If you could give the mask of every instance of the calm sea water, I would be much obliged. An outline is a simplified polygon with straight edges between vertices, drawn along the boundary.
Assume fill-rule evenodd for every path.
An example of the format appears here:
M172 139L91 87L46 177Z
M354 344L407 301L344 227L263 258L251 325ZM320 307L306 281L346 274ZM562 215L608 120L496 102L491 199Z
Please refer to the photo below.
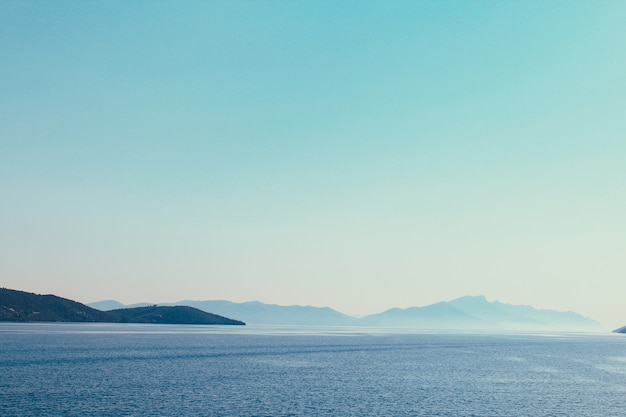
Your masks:
M270 327L236 327L72 324L0 324L0 416L577 416L626 416L626 335L387 333L370 329Z

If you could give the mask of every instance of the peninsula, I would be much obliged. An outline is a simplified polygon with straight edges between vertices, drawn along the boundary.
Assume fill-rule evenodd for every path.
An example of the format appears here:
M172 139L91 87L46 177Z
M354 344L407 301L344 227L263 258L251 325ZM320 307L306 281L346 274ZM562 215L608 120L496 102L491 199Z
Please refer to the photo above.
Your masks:
M187 306L153 306L117 309L110 311L101 311L78 302L53 295L42 295L4 288L0 288L0 321L21 322L74 322L129 323L175 324L212 325L245 325L243 321L235 320Z

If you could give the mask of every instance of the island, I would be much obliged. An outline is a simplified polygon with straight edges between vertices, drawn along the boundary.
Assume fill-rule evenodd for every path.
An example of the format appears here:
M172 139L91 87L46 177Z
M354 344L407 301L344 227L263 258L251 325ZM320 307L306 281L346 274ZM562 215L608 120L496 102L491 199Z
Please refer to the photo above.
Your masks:
M616 333L621 333L626 334L626 326L624 326L622 327L617 329L612 332Z
M153 306L117 309L110 311L101 311L78 302L53 295L42 295L4 288L0 288L0 321L19 322L82 322L105 323L136 323L169 324L216 325L245 325L244 322L209 313L189 306Z

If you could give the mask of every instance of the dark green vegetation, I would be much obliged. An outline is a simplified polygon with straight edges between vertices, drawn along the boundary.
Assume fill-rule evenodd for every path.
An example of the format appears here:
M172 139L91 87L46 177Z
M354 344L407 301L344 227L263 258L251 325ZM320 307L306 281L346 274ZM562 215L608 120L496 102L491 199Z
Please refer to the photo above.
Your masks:
M166 324L242 325L246 323L199 310L193 307L181 306L164 307L154 306L134 308L127 308L104 312L74 301L53 295L41 295L20 291L0 288L0 321L25 322L91 322L114 323L143 323Z
M179 324L210 324L233 325L244 325L245 323L199 310L195 308L187 306L148 306L144 307L128 308L112 310L107 312L121 317L121 322L140 323Z
M115 322L120 321L118 317L108 312L103 312L74 301L52 295L41 295L20 291L0 288L0 321L17 321L21 322L40 321L57 322L61 321L66 322Z

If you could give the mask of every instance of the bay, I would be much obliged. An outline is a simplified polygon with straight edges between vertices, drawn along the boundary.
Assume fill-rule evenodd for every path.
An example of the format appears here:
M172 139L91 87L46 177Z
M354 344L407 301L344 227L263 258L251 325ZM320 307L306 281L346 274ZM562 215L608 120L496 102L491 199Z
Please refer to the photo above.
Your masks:
M0 323L0 416L622 416L626 414L626 336L614 334L536 333L457 333L339 327L120 325L116 324Z

